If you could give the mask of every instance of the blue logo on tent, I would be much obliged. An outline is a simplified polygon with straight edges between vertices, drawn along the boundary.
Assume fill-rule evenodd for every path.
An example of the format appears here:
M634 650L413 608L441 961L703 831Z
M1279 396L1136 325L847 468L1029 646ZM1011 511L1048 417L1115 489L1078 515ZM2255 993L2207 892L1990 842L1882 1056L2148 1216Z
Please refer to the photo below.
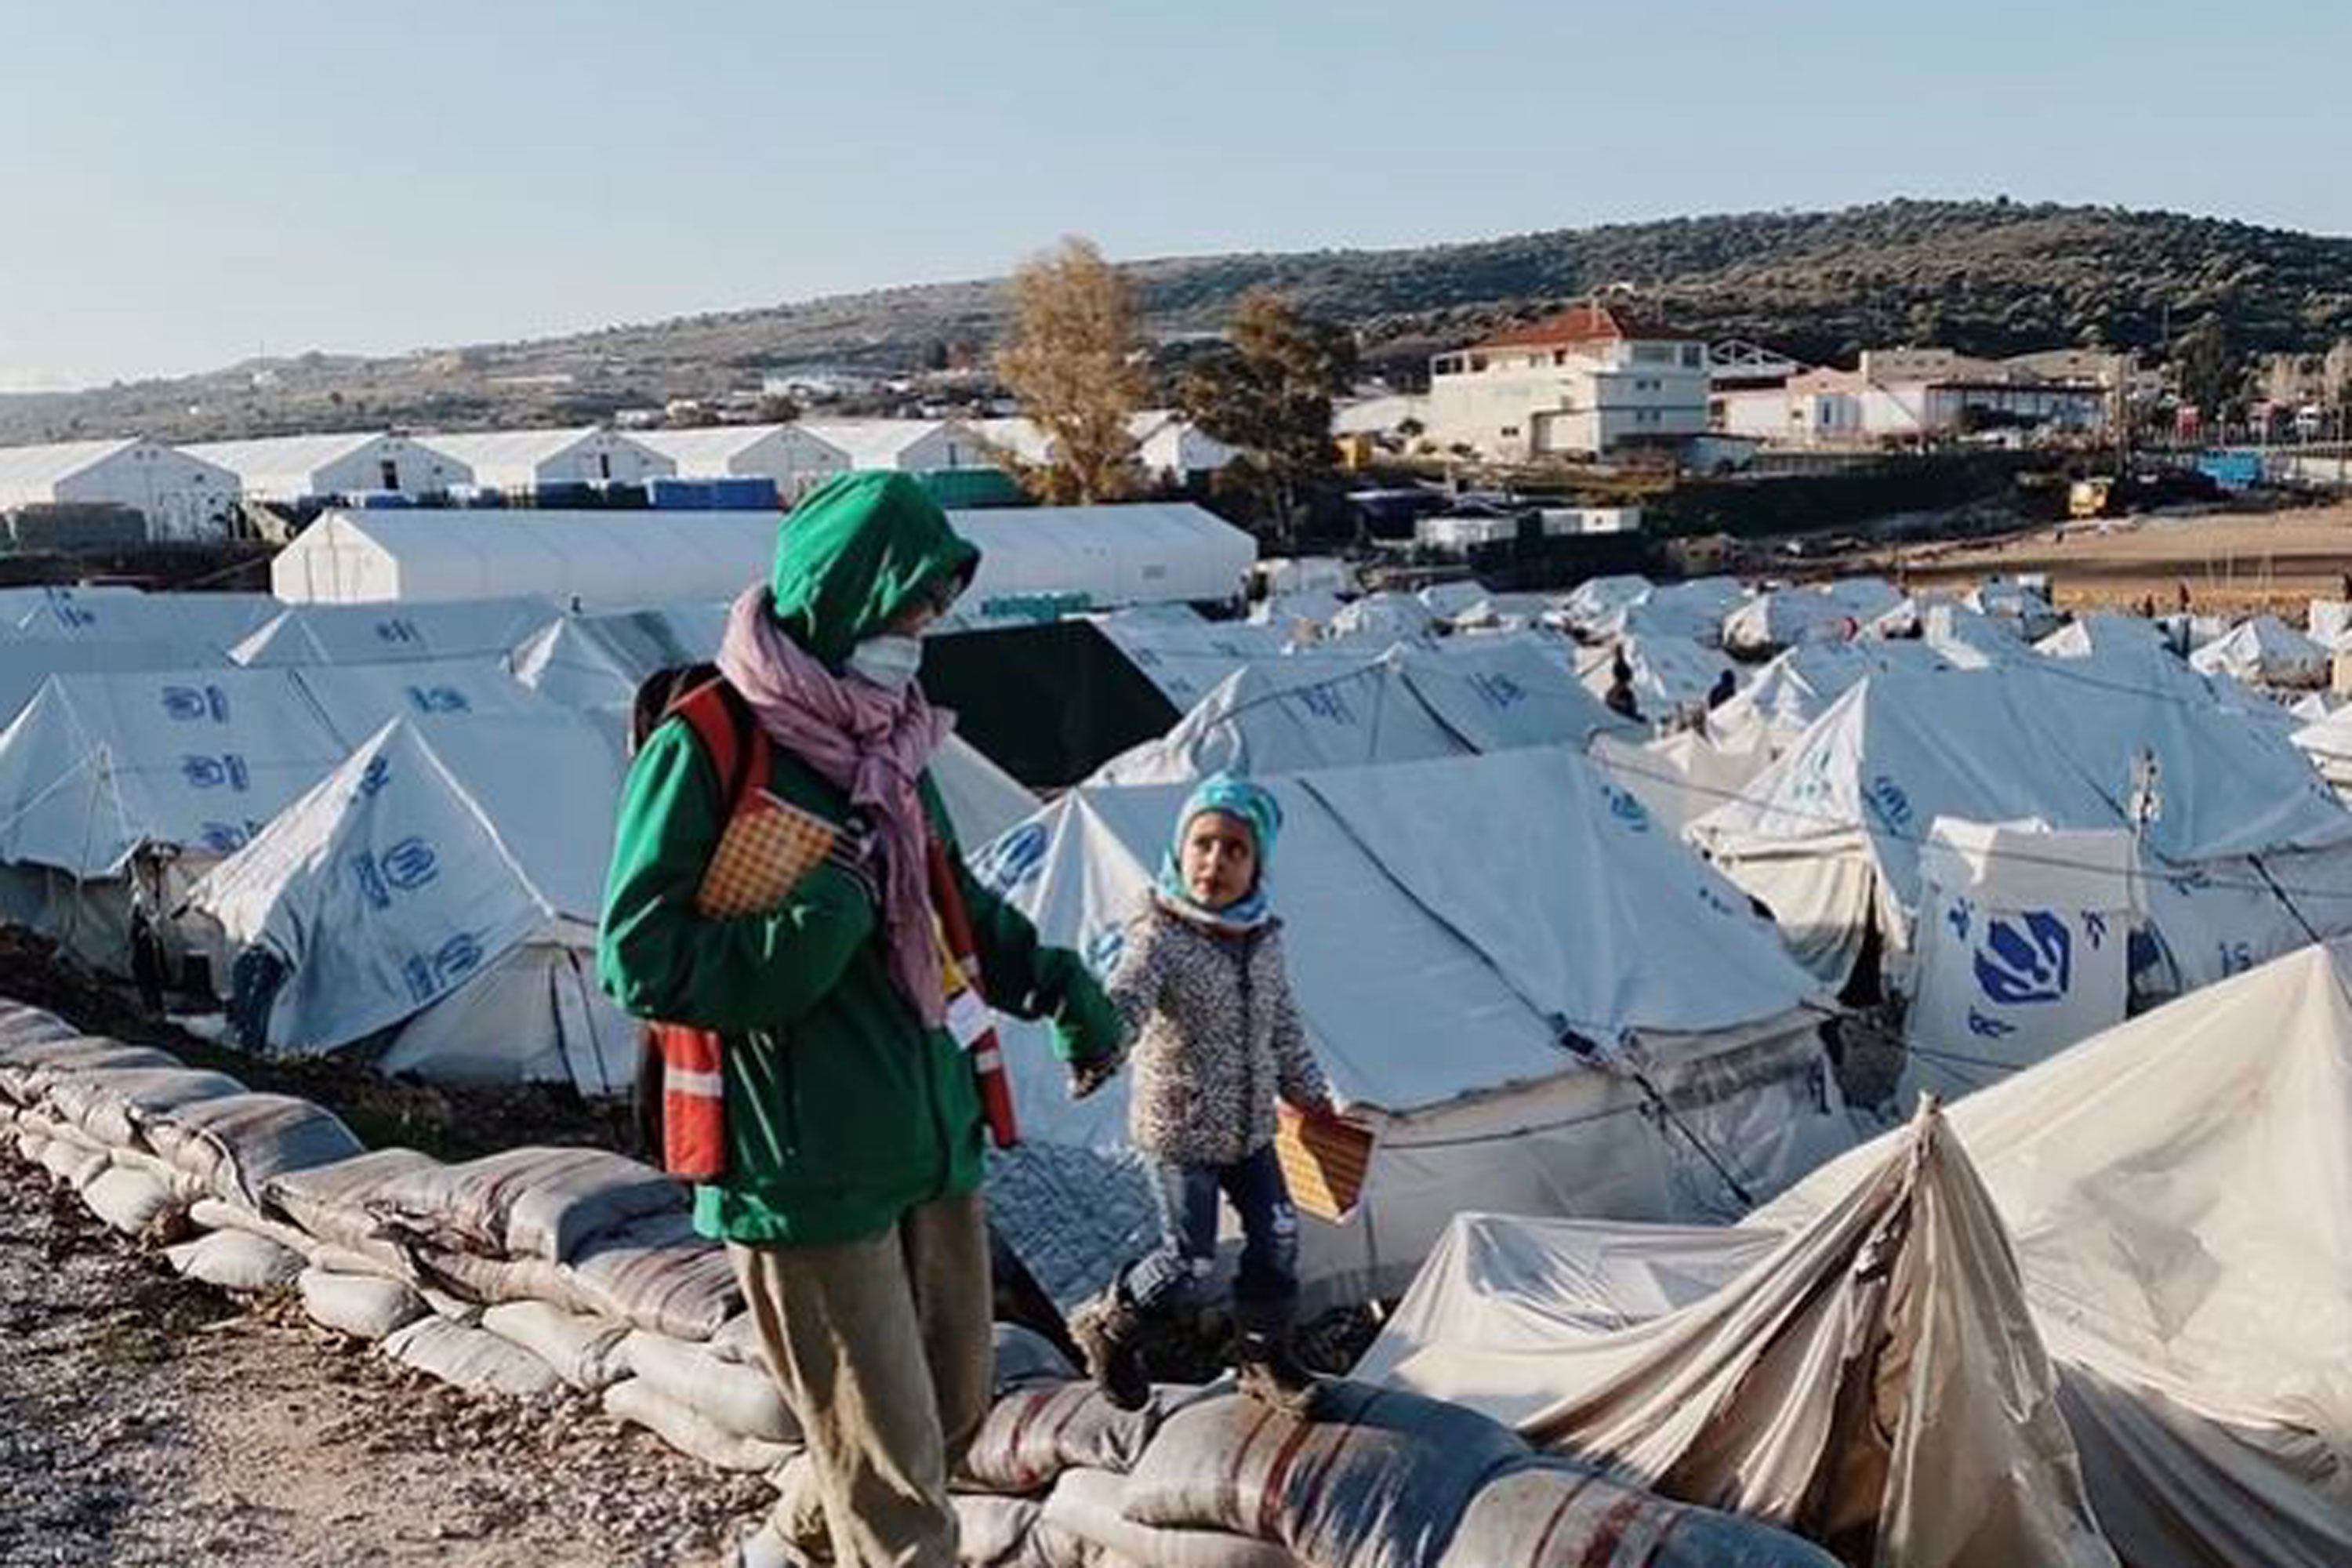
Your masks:
M203 692L199 689L185 687L165 687L160 696L166 716L178 721L192 721L206 717L207 710Z
M1998 1039L2016 1032L2016 1026L1990 1017L1971 1007L1968 1014L1968 1026L1972 1034L1986 1039Z
M1891 776L1881 773L1871 781L1866 793L1868 804L1888 828L1898 833L1908 833L1914 819L1914 812L1907 795Z
M361 896L368 907L380 911L389 908L392 900L390 892L375 858L369 853L362 852L352 857L348 863Z
M1113 924L1104 928L1086 942L1084 952L1085 960L1089 969L1099 977L1107 977L1116 966L1123 954L1126 939L1124 925Z
M411 955L402 964L403 976L413 1001L420 1005L431 1002L436 994L436 985L431 963L422 955Z
M1044 825L1031 822L1007 834L984 851L978 875L982 883L1001 895L1010 894L1031 880L1042 868L1049 839Z
M412 686L406 689L411 701L420 712L427 714L465 713L472 710L470 700L458 689L446 685L432 687Z
M1300 704L1314 715L1339 724L1353 725L1357 721L1348 704L1336 691L1328 687L1318 686L1300 689L1295 694Z
M434 969L444 985L453 985L478 968L485 955L478 938L471 933L460 932L447 940L434 956Z
M2071 983L2071 936L2064 923L2047 911L2032 911L2015 920L1998 917L1988 921L1984 942L1975 953L1974 969L1979 984L1989 1001L2004 1005L2041 1004L2063 999Z
M223 856L233 854L245 847L260 833L263 825L250 821L241 825L216 821L205 821L200 827L198 837L200 842L210 850Z
M187 784L198 789L213 789L226 784L241 792L249 786L249 779L242 758L233 754L215 756L205 754L186 754L182 758L180 771Z
M395 890L414 891L434 880L437 875L436 855L431 846L420 837L413 837L401 841L383 852L380 861L384 879Z
M414 623L405 619L393 619L377 623L374 627L375 634L380 640L390 643L417 643L423 640L419 630Z
M1945 919L1958 940L1964 942L1969 939L1973 921L1973 905L1969 900L1957 900L1947 912Z
M391 771L387 758L380 755L370 761L363 772L358 786L358 793L362 798L373 797L391 783Z
M1527 699L1527 691L1519 684L1507 676L1487 674L1475 677L1472 682L1473 689L1492 707L1497 710L1507 709Z
M1650 826L1650 816L1646 809L1633 794L1612 785L1604 784L1601 787L1608 800L1611 815L1635 833L1646 833Z

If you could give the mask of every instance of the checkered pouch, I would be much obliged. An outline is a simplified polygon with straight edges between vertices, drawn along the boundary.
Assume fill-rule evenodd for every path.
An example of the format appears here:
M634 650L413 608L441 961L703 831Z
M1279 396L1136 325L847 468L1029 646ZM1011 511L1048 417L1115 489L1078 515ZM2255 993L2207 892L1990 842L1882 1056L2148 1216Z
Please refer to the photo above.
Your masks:
M806 874L827 858L841 835L839 826L763 790L748 793L724 829L697 894L697 910L709 917L730 917L762 912L776 909Z

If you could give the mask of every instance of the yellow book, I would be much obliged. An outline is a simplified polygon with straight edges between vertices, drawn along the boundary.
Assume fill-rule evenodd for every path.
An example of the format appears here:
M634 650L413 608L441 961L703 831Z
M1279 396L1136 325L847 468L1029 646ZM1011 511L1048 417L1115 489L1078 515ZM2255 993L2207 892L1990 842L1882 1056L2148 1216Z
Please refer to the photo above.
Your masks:
M722 918L762 912L778 908L802 879L830 854L840 834L837 825L761 789L746 795L728 823L697 894L697 908L702 914Z

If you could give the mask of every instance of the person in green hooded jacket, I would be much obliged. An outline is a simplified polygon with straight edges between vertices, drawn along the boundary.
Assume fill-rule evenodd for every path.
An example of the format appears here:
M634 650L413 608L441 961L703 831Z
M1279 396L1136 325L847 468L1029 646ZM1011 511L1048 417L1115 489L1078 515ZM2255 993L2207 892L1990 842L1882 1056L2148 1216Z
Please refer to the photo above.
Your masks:
M805 1432L814 1494L785 1497L767 1531L803 1552L856 1565L955 1563L958 1539L946 1483L987 1412L992 1374L989 1247L980 1196L984 1121L971 1060L946 1025L955 975L943 961L927 841L936 836L968 914L986 1001L1013 1016L1055 1018L1057 1046L1073 1065L1097 1062L1120 1049L1118 1018L1076 954L1043 946L1030 923L970 877L925 764L951 723L915 686L922 632L971 579L979 556L916 481L896 473L854 473L814 490L783 523L771 582L750 588L733 606L718 664L770 749L771 793L843 826L833 850L770 912L717 919L698 914L695 898L728 816L721 778L689 724L672 717L653 731L632 766L620 812L598 954L603 984L631 1015L721 1033L726 1169L695 1189L697 1226L727 1243L772 1370Z

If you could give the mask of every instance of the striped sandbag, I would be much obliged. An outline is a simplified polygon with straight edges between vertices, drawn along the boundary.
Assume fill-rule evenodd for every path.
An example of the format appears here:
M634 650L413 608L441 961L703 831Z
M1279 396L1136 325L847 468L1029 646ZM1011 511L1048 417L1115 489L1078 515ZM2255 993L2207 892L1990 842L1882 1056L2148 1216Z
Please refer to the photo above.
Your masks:
M1562 1461L1539 1461L1494 1479L1471 1500L1440 1568L1834 1568L1837 1560L1811 1543L1767 1524L1666 1499Z

